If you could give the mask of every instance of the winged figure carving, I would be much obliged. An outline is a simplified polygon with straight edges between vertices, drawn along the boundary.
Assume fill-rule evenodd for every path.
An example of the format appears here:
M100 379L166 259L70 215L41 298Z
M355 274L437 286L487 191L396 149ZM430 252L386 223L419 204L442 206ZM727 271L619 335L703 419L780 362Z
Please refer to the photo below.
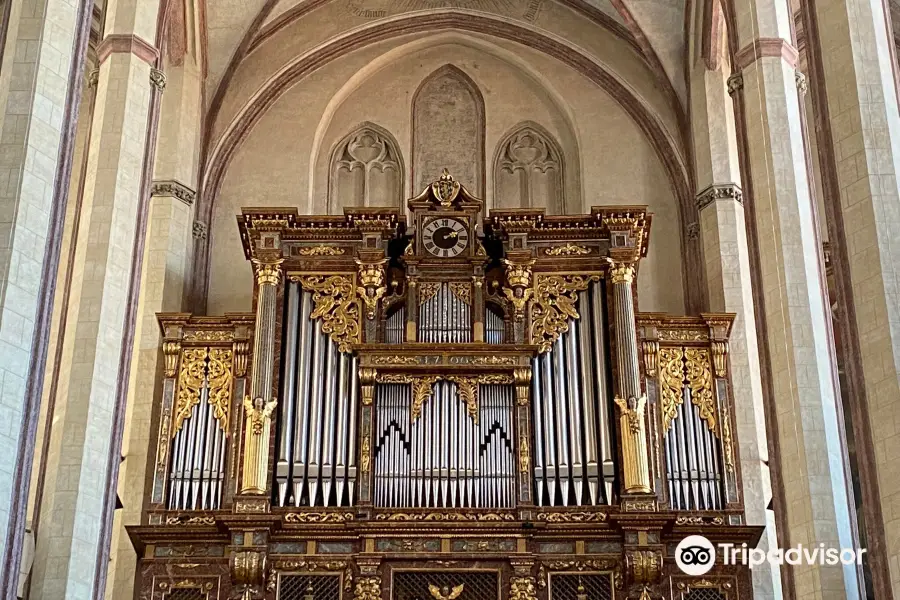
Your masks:
M451 589L446 585L439 588L438 586L429 584L429 591L435 600L454 600L460 596L464 588L464 584L457 585Z

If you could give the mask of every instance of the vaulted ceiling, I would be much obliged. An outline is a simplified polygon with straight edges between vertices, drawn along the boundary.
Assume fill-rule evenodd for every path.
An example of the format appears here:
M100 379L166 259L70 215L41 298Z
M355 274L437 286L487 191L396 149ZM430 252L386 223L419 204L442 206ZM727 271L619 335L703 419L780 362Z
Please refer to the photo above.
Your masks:
M553 1L588 16L596 25L613 31L632 45L648 64L684 104L686 89L684 72L686 0L206 0L207 58L208 73L206 93L209 100L221 92L220 85L228 82L227 73L232 70L253 50L280 28L333 2L341 3L344 7L341 25L348 29L404 13L451 8L501 15L540 29L542 24L542 10Z

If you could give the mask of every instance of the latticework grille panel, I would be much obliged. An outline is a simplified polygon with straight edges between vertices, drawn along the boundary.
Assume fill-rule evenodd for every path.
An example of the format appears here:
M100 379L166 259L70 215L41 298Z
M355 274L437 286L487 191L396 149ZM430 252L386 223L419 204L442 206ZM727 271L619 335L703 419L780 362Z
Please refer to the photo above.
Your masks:
M462 584L463 590L456 600L498 600L498 574L494 572L432 572L416 571L414 572L395 572L393 580L393 600L431 600L432 596L429 590L429 585L436 585L439 589L445 587L450 590Z
M280 580L278 600L337 600L341 599L340 584L340 576L334 575L282 575Z
M206 600L208 597L208 593L198 588L179 588L173 590L164 596L165 600Z
M686 600L726 600L725 595L715 588L694 588L685 596Z
M612 587L610 575L586 574L551 574L550 579L550 600L579 600L579 594L585 594L585 598L592 600L612 600ZM583 590L579 590L579 586L583 587Z

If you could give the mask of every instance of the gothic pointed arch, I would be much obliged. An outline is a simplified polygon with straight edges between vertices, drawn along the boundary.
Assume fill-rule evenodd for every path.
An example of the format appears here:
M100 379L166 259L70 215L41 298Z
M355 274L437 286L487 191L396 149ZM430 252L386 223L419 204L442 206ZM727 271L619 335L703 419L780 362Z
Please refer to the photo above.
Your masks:
M485 134L484 99L477 85L464 71L448 63L424 79L414 95L412 104L413 116L412 136L414 189L419 190L438 179L443 169L448 169L455 179L479 196L484 197L484 160Z
M500 140L493 162L493 205L498 208L545 208L548 214L562 214L566 212L565 185L565 160L561 147L552 134L535 122L527 121L518 124Z
M336 144L332 150L329 168L328 212L333 215L346 206L391 207L402 206L404 167L399 145L393 135L386 129L370 122L363 122Z

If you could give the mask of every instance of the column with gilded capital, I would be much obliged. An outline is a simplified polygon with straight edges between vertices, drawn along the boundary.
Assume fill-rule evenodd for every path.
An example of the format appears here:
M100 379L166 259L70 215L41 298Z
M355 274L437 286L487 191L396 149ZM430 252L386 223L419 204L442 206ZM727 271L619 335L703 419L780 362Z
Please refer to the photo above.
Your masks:
M257 284L257 300L250 396L244 398L243 405L245 418L243 464L240 494L263 495L262 503L268 503L267 488L269 444L272 430L272 416L277 404L272 392L275 363L275 346L277 307L277 291L282 279L281 258L271 257L259 257L253 260ZM237 504L238 513L244 505L249 507L246 502Z
M826 547L853 547L853 533L847 475L844 468L841 435L826 296L805 147L796 65L798 53L792 44L791 11L787 0L756 0L745 5L735 3L737 34L740 49L734 56L734 67L738 72L728 81L739 122L743 127L745 202L752 216L748 229L757 252L758 280L757 305L770 367L770 434L777 436L779 470L782 480L784 528L780 532L781 546L824 543ZM814 564L793 566L790 570L797 598L859 597L861 581L855 568Z
M647 446L646 397L641 391L633 292L634 264L630 257L619 261L614 258L610 263L609 280L613 287L617 370L617 389L615 401L619 409L620 423L620 435L624 465L624 493L629 494L652 494Z

